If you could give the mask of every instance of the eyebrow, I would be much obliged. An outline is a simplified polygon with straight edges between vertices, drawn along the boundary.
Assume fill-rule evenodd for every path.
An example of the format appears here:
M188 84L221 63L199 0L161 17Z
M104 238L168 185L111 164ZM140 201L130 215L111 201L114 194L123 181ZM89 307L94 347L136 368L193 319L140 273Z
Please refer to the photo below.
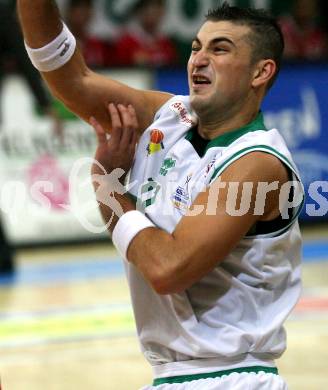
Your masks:
M224 37L215 37L217 38L213 38L209 43L209 45L212 45L218 43L225 42L230 44L235 47L236 47L235 43L228 38ZM196 36L197 37L193 38L192 42L195 42L201 44L201 43L200 39Z

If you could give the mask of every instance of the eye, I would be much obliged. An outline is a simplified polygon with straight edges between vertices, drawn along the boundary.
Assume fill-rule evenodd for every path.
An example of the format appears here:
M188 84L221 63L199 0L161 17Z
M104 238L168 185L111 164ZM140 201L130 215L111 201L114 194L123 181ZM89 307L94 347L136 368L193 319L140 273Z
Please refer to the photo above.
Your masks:
M213 48L213 51L216 53L225 52L229 51L227 49L221 46L217 46Z
M198 46L192 46L191 49L192 52L196 52L200 50L200 47Z

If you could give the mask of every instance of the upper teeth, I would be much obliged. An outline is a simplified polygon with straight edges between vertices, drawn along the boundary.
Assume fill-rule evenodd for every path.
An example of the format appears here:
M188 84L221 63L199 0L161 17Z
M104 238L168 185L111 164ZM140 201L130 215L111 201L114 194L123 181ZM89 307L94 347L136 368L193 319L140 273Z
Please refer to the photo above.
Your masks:
M202 76L194 76L194 81L199 82L205 81L206 83L208 80L208 79Z

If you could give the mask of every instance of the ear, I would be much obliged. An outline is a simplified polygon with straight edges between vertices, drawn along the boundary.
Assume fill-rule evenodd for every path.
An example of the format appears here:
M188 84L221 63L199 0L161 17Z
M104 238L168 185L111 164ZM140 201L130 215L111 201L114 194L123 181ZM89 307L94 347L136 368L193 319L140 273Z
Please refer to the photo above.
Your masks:
M258 62L255 66L254 72L253 76L252 87L257 88L263 85L267 85L267 84L272 78L275 74L277 67L276 63L272 59L268 59L266 60L262 60Z

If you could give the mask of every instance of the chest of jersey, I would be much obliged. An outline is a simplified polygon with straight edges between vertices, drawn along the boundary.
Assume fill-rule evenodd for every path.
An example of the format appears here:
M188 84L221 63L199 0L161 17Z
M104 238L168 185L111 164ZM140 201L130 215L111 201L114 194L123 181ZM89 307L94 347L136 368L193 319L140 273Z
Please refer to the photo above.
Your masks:
M199 194L203 191L230 165L236 160L253 151L260 151L272 154L278 158L298 176L290 155L282 138L276 129L266 130L260 115L249 125L218 137L206 143L201 151L194 141L196 137L192 129L195 129L196 121L187 99L183 97L175 97L165 105L156 118L153 124L145 131L140 140L136 153L136 157L130 177L132 187L130 191L137 200L137 209L142 211L159 227L171 233L181 218L192 205Z
M205 190L210 180L215 162L221 153L217 148L208 150L203 157L199 156L192 144L186 137L187 127L184 132L177 130L180 138L172 140L169 133L156 129L152 129L149 134L147 143L145 138L138 148L136 161L131 174L130 182L135 184L130 191L137 199L137 207L142 210L160 227L170 232L174 230L175 226L190 207L199 193ZM156 140L154 134L158 137L158 143L151 142Z

